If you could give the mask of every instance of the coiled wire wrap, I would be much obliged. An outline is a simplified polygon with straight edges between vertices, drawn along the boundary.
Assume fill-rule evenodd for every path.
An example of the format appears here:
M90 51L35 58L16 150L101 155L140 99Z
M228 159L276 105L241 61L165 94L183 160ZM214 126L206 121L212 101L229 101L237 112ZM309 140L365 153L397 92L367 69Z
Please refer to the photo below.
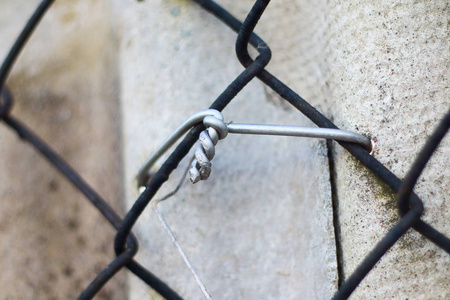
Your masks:
M199 138L200 142L195 151L195 158L192 163L189 172L190 179L193 184L201 180L207 180L210 174L212 165L211 162L215 154L215 146L219 139L223 139L227 136L228 132L228 128L224 121L213 116L206 116L203 122L207 129L201 132Z
M117 257L103 270L86 290L81 294L79 299L90 299L121 269L126 267L151 286L163 297L169 299L182 299L168 286L135 261L133 257L137 252L137 240L130 231L149 202L193 145L201 129L194 129L192 135L186 137L154 176L153 180L149 182L151 174L150 166L168 149L162 148L152 156L153 161L148 161L140 173L140 179L149 186L136 201L123 220L119 216L72 168L47 145L29 129L8 113L14 100L11 95L3 90L0 100L0 121L18 133L20 137L29 142L56 168L85 195L117 230L115 245ZM368 273L383 256L410 228L415 230L450 254L450 239L419 218L423 208L422 202L413 191L416 182L431 156L448 131L450 122L450 112L448 112L443 121L429 139L405 178L403 182L377 160L369 156L359 147L348 140L340 140L350 142L340 144L395 192L399 192L398 204L401 218L398 222L384 237L340 287L339 291L333 299L347 299ZM264 83L312 121L319 127L337 128L333 123L277 78L264 69L270 59L270 49L253 31L266 6L270 0L257 0L243 24L227 11L211 0L192 0L217 17L235 31L239 33L236 46L236 53L245 70L235 79L211 105L211 109L223 110L240 91L252 80L257 77ZM53 0L42 0L35 12L28 22L0 68L0 90L5 88L4 84L11 68L28 38ZM249 44L258 50L259 54L253 61L248 52ZM238 133L232 129L236 124L229 124L228 133ZM367 150L369 146L356 142ZM173 144L167 143L167 147Z
M189 172L190 180L195 183L201 180L205 180L210 176L212 166L211 161L215 154L215 146L219 139L225 138L228 133L246 134L269 135L304 137L333 139L341 141L345 141L357 144L364 148L367 152L372 152L374 148L374 142L366 137L354 132L331 128L300 127L298 126L274 125L256 124L228 124L223 121L223 117L220 112L216 111L216 113L208 115L203 119L203 124L207 129L201 132L199 138L200 143L195 150L195 158L192 163Z
M152 176L151 168L160 157L182 136L198 123L202 122L207 116L215 116L218 120L223 120L223 116L219 111L212 109L208 109L196 113L192 115L186 120L164 141L162 145L151 154L145 163L141 168L137 176L138 187L146 186L148 182Z

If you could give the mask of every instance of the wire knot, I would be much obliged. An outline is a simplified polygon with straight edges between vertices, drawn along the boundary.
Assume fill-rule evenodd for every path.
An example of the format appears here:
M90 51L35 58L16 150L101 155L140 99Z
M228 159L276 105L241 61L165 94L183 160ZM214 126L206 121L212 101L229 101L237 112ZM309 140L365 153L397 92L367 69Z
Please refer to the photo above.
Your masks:
M11 110L13 102L13 100L12 96L10 92L6 86L4 86L0 91L0 119L3 119L8 116Z
M223 139L227 136L228 132L227 124L223 120L218 118L214 116L208 116L204 118L203 123L207 128L207 129L201 132L199 138L200 142L195 151L195 158L192 163L189 172L190 179L192 183L196 183L201 180L207 180L210 174L212 165L211 162L215 154L215 146L219 139Z

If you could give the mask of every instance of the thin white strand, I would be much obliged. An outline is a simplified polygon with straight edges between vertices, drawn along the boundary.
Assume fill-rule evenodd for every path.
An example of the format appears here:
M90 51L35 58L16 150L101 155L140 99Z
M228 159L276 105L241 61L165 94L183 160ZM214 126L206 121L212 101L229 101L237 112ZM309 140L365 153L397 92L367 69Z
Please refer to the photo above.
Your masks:
M206 299L213 300L212 296L208 292L205 285L200 278L191 262L190 261L173 233L163 215L157 208L158 203L167 199L175 195L181 187L184 180L187 174L191 164L195 157L193 157L188 165L188 167L185 171L180 181L174 191L173 191L161 198L152 200L151 203L155 212L159 218L164 228L168 234L181 255L185 263L193 275L197 283L200 288Z
M203 293L206 299L211 300L213 300L212 296L209 293L206 288L206 287L195 270L194 266L192 264L186 255L168 224L165 219L162 213L157 209L156 202L153 207L155 212L158 216L163 226L166 230L169 236L171 237L172 241L177 248L183 259L185 263L193 275L196 281Z

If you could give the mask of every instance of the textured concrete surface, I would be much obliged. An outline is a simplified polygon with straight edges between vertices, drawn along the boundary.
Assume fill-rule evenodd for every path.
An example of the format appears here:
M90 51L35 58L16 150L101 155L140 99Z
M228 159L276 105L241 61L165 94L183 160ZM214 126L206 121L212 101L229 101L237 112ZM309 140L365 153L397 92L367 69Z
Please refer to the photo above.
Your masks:
M231 135L218 144L211 177L207 181L192 185L187 182L176 196L161 205L161 209L212 296L219 299L326 299L331 297L337 284L335 248L328 166L324 142L293 138L257 137ZM183 121L192 113L205 109L243 69L239 64L234 53L235 34L206 12L188 1L149 1L130 4L116 1L117 15L121 18L119 25L121 39L120 58L121 89L126 197L128 209L139 195L135 187L135 175L147 156ZM151 209L146 209L134 231L143 243L137 259L172 286L187 299L202 299L201 291ZM258 29L261 36L274 44L274 70L283 70L280 77L297 90L307 90L316 77L300 73L296 64L304 65L307 72L313 73L306 57L300 58L292 53L303 37L297 27L298 15L286 13L286 5L274 2ZM225 119L237 122L302 125L312 125L305 118L285 104L258 81L253 81L224 111ZM147 287L130 275L130 299L158 299ZM242 19L254 1L222 1L221 3ZM157 196L162 196L174 187L187 163L185 161ZM273 30L271 19L280 17L284 31ZM311 91L308 96L318 103L323 100ZM289 32L294 34L293 40L284 39ZM298 80L304 76L310 80Z
M114 73L112 42L109 31L109 3L102 1L61 1L56 2L35 33L13 71L9 84L17 100L12 114L32 128L47 141L95 188L120 211L121 185L119 159L118 109L113 87ZM109 262L113 257L112 241L114 232L90 203L63 178L27 144L23 142L0 121L0 263L2 270L0 278L0 299L74 299ZM4 57L29 16L40 1L22 1L2 0L0 4L0 57ZM99 294L98 299L124 299L126 291L123 278L120 274Z
M113 15L108 1L75 1L61 0L56 2L22 55L9 81L17 100L13 113L50 142L116 209L121 209L121 186L125 188L125 205L128 209L137 197L134 176L147 155L190 114L206 108L242 70L234 55L235 34L213 17L189 1L176 0L136 1L113 1ZM449 49L448 44L448 5L443 1L316 1L272 1L256 30L271 46L273 57L268 69L328 116L340 127L374 137L378 146L374 155L402 178L436 124L449 107L448 92ZM192 186L187 182L177 195L159 206L210 292L218 299L328 299L334 293L338 280L327 151L323 142L290 138L230 136L218 144L211 179ZM2 234L0 264L4 266L0 282L0 299L73 299L112 258L112 241L114 233L92 206L30 148L5 127L0 125L0 230ZM396 221L395 195L337 145L331 156L336 168L331 178L335 186L339 232L337 242L342 251L339 262L343 277L347 277ZM352 299L450 299L450 258L441 250L412 230L386 255L355 292ZM137 259L188 299L202 299L200 290L152 211L148 209L134 229L142 245ZM258 81L253 81L224 112L225 119L236 122L311 125L308 121ZM448 219L450 142L447 138L426 169L415 190L425 203L424 220L450 236ZM38 1L5 1L0 2L0 57L4 55ZM128 294L122 271L99 295L102 299L160 299L139 280L130 275ZM240 19L244 18L254 1L218 1ZM162 196L175 186L187 162L183 163L157 196ZM121 145L124 159L123 182L119 162ZM119 124L117 96L120 100L123 125Z
M449 108L448 86L449 53L448 40L448 4L444 1L348 1L329 2L326 7L327 21L324 42L322 69L328 89L328 102L336 123L344 129L358 131L373 137L377 143L375 156L398 176L402 178L438 122ZM335 150L336 175L343 256L343 271L347 278L364 257L398 219L395 203L395 196L369 172L338 146ZM362 283L351 299L450 299L450 256L415 232L409 232L381 261ZM424 220L449 236L450 226L448 219L450 195L449 138L447 137L419 180L415 190L425 204Z

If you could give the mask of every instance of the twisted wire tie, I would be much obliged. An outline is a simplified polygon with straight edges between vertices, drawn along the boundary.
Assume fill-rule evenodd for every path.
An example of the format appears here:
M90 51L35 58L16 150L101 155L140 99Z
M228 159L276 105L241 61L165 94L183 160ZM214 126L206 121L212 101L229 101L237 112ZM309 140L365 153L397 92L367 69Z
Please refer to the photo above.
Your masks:
M217 118L213 116L208 116L204 118L203 122L207 129L201 132L199 138L200 142L195 151L195 158L192 163L189 172L190 179L193 184L201 180L205 180L210 176L212 166L211 161L215 154L215 146L219 139L224 139L228 134L228 128L224 121Z
M172 133L170 137L155 151L150 156L139 172L137 177L139 186L145 186L151 176L150 170L153 165L160 156L166 151L182 136L195 125L202 121L207 129L201 132L199 139L200 143L195 150L195 159L192 163L189 172L191 181L195 183L201 180L205 180L210 176L212 166L211 161L215 154L215 146L220 139L224 139L228 133L269 135L322 138L354 143L359 145L372 154L375 145L374 141L357 133L338 129L276 125L246 124L228 124L224 122L222 114L218 110L209 109L196 113L190 117Z

